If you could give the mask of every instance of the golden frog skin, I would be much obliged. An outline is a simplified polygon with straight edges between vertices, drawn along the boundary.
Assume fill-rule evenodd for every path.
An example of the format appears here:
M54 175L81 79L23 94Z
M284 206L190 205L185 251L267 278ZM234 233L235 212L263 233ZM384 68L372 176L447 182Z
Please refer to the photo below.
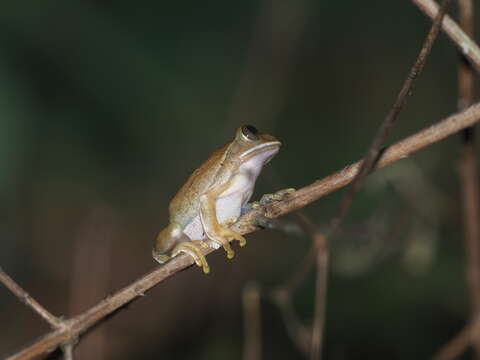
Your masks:
M201 251L201 247L224 248L229 259L233 258L234 254L228 240L237 239L243 247L246 243L245 237L228 228L241 214L242 209L247 203L252 195L256 180L263 166L278 152L281 145L280 141L268 134L260 134L254 126L244 125L237 130L234 139L216 151L195 171L172 199L169 206L170 224L158 234L152 253L154 259L162 263L182 252L186 253L193 257L197 265L202 267L205 273L209 273L209 266Z

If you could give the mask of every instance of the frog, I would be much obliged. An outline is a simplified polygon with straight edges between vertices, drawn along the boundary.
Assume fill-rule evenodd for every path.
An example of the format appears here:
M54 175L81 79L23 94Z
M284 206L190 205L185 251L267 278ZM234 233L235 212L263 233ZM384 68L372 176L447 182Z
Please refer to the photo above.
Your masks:
M260 133L253 125L242 125L236 131L234 139L218 149L192 173L186 182L178 191L172 199L169 205L169 225L159 232L152 251L152 256L158 263L162 264L181 253L186 253L194 259L194 263L203 269L206 274L210 272L210 268L201 249L210 247L216 249L223 247L229 260L234 257L234 252L230 244L230 240L237 240L242 248L246 243L246 238L228 227L236 222L244 209L249 208L247 205L253 193L256 181L262 169L278 152L282 144L276 137L265 133ZM278 199L278 195L273 195L261 199L267 202L273 199ZM280 196L290 193L287 188Z

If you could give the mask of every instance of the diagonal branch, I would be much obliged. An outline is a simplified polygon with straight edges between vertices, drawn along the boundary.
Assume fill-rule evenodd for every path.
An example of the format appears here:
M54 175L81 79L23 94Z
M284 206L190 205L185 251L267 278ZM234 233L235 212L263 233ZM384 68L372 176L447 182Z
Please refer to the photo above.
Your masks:
M287 333L300 352L306 357L308 357L310 350L311 336L311 332L300 320L293 306L291 294L283 288L279 288L276 290L272 291L269 297L270 301L277 306L283 319Z
M480 108L480 103L478 103L465 110L455 114L421 131L414 134L395 144L384 149L382 156L377 163L376 168L382 168L403 158L405 158L416 152L457 132L476 123L478 119ZM265 208L267 217L277 217L305 206L349 184L358 172L362 162L361 160L345 167L341 170L298 190L291 196L281 201L270 204ZM244 216L251 216L250 212Z
M49 323L52 328L59 328L61 324L60 319L54 316L32 297L21 287L9 276L0 268L0 282L4 284L20 301L31 308L47 322Z
M445 16L442 26L442 28L455 44L463 55L468 59L477 72L480 72L480 49L476 43L476 42L471 39L451 17ZM438 12L438 4L433 0L411 0L416 5L428 16L433 19Z
M64 327L49 333L30 346L11 356L7 359L29 359L53 349L63 343L70 341L115 311L134 300L159 283L193 264L192 257L182 254L162 265L110 296L106 298L85 312L64 322ZM298 209L320 198L349 184L359 171L362 162L360 161L345 167L341 170L311 184L304 187L282 201L271 203L264 207L257 208L244 215L231 229L243 234L259 230L253 224L260 216L277 217ZM426 147L480 121L480 102L459 113L452 115L425 129L416 133L393 145L384 149L381 159L377 163L376 167L380 168L409 156L417 151ZM214 251L214 249L203 249L204 253L207 254Z
M454 337L446 344L442 346L439 350L433 357L434 360L449 360L457 358L462 355L466 348L471 344L473 339L477 337L480 332L480 318L475 318L472 322L468 324Z
M420 51L403 84L392 107L381 124L364 158L359 170L351 183L349 189L340 202L337 216L333 219L329 237L339 230L344 219L353 201L354 195L358 191L364 180L374 168L381 155L382 148L411 92L416 80L423 70L434 43L439 33L450 0L444 0L429 31ZM328 245L328 237L323 235L307 218L303 217L303 221L307 228L307 232L311 234L315 244L307 255L298 273L301 276L306 273L313 264L316 256L316 282L314 320L311 333L310 350L310 360L321 359L325 321L326 295L327 291L329 254ZM297 275L294 279L300 279Z
M432 26L424 42L420 52L405 81L391 109L380 126L370 146L358 173L353 180L346 195L343 197L339 206L338 215L333 222L331 232L334 233L339 229L353 201L354 196L360 187L364 179L373 169L380 156L380 152L382 147L390 133L414 85L416 80L423 70L431 50L434 42L438 35L450 0L444 0L441 7L436 16Z

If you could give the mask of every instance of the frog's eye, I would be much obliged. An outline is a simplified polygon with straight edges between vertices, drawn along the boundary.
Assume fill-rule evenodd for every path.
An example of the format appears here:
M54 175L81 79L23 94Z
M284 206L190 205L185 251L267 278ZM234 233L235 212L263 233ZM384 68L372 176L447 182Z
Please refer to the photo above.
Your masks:
M250 125L245 125L241 127L241 132L244 138L245 139L249 141L256 141L259 139L258 135L259 133L257 129L254 126Z

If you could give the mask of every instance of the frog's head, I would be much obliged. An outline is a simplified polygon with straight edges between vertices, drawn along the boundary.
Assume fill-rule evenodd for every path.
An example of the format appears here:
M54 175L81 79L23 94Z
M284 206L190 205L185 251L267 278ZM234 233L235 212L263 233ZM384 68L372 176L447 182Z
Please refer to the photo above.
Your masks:
M248 166L261 167L273 158L274 155L278 152L281 145L281 142L273 136L268 134L261 134L254 126L248 125L243 125L237 129L235 138L230 147L229 155L233 160L238 162L242 165Z

